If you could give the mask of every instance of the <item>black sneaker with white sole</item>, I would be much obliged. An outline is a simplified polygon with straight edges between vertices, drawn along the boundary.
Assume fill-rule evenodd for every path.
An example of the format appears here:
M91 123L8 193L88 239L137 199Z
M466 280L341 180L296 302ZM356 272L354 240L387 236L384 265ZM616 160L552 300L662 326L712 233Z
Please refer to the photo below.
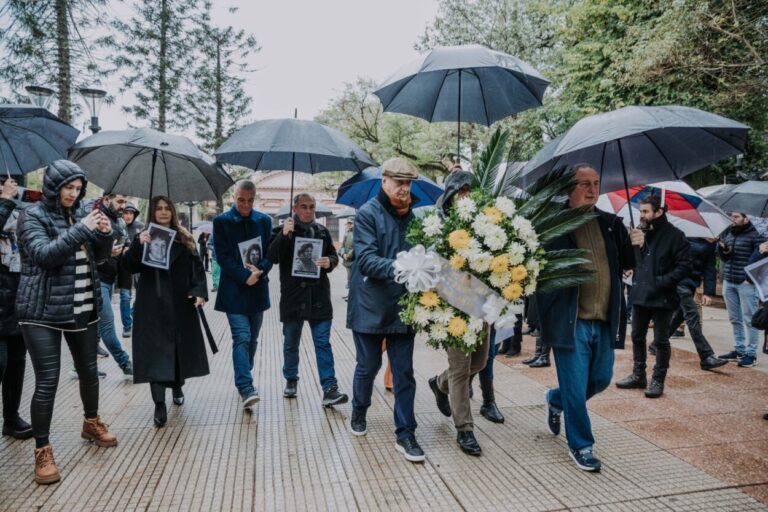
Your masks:
M571 457L579 468L584 471L595 472L599 472L601 469L601 462L594 455L591 447L578 450L570 450L569 452Z
M366 409L358 408L353 407L352 412L351 420L350 421L351 433L356 436L364 436L367 434Z
M548 390L545 394L545 402L547 410L547 427L551 434L555 435L555 436L559 435L561 428L561 413L552 408L549 403Z
M348 400L348 395L338 392L338 387L335 383L325 391L323 395L322 404L325 407L330 407L346 403Z
M258 402L260 398L256 390L254 390L242 397L243 405L244 409L248 410Z
M413 462L423 462L425 459L425 455L415 438L412 436L401 440L396 440L396 450L403 454L406 460Z

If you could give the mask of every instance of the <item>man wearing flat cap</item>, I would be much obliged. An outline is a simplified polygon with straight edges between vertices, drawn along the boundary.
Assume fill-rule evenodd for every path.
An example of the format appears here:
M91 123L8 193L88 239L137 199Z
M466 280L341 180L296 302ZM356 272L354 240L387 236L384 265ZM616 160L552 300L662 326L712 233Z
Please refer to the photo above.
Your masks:
M379 193L360 208L356 216L353 238L355 256L350 287L347 327L353 331L357 363L354 376L351 427L352 435L362 436L367 433L366 412L370 405L374 381L382 363L381 351L382 341L386 338L387 352L394 376L394 420L396 428L396 449L412 462L421 462L426 457L415 439L416 422L414 412L414 402L416 386L413 370L414 331L400 320L399 301L406 291L404 286L395 282L393 264L398 252L410 250L410 246L405 239L408 225L414 217L411 207L412 201L410 189L412 181L418 178L418 171L410 162L401 158L393 158L382 163L382 184Z

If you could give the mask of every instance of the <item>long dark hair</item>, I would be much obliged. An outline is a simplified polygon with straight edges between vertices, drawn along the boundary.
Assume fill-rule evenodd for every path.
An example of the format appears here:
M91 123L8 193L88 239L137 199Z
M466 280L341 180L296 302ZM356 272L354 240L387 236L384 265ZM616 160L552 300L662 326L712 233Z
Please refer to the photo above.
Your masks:
M193 254L196 252L196 244L192 235L184 228L180 225L176 209L174 204L167 196L154 196L150 201L149 210L150 208L150 218L151 222L157 223L155 213L158 203L163 200L169 206L172 216L170 226L174 230L178 233L174 241L181 243Z

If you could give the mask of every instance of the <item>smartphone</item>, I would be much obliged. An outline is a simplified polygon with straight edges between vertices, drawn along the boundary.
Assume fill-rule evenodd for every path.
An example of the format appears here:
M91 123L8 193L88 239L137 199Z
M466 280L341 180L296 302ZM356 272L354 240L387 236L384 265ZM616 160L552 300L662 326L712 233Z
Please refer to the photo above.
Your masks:
M101 209L102 203L102 198L99 198L95 200L93 204L92 210L96 211Z

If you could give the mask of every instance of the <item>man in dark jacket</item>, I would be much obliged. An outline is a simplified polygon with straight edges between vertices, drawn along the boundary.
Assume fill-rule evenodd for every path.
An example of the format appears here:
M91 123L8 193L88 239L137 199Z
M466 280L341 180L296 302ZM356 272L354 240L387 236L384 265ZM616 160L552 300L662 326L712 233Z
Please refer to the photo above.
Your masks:
M16 200L18 188L17 183L13 178L7 177L0 188L0 255L2 259L0 263L0 382L2 386L3 420L2 433L18 439L26 439L32 437L32 427L18 415L23 387L26 358L26 349L15 313L15 303L20 276L20 261L15 231L19 205Z
M595 209L596 217L572 233L558 237L545 245L545 250L584 249L590 262L585 268L595 274L593 282L545 293L540 291L535 294L539 313L542 342L553 347L559 387L548 390L545 395L548 429L554 435L560 434L560 414L565 412L566 432L570 455L579 468L586 471L600 471L601 463L593 453L594 439L586 403L588 399L605 389L611 381L614 358L614 345L623 348L623 340L617 340L622 304L622 272L634 268L635 260L627 231L618 217ZM573 166L573 187L569 195L569 208L594 207L599 195L600 177L592 164L582 163Z
M279 265L281 290L280 307L280 319L283 324L283 347L284 357L283 374L287 384L282 395L287 398L295 398L297 394L300 338L305 320L309 323L314 344L318 371L323 392L322 405L328 407L348 402L348 397L338 391L333 354L330 342L330 336L333 313L328 275L338 264L339 260L329 230L315 221L316 201L310 194L297 194L293 201L293 217L286 219L282 227L277 233L269 247L268 258ZM308 240L322 240L322 254L313 262L320 270L320 277L305 277L294 275L294 246L303 244Z
M134 286L134 275L133 275L120 266L118 272L117 284L119 289L121 321L123 328L122 336L126 338L131 337L132 327L132 289ZM133 241L144 228L144 224L138 219L139 211L134 204L127 201L122 213L122 218L125 225L126 235L126 239L123 245L123 253L127 251Z
M688 238L690 249L691 272L677 285L677 292L680 299L680 306L671 319L669 333L674 332L685 321L700 359L700 365L703 370L711 370L727 364L727 360L716 357L712 348L703 333L699 308L694 299L694 295L699 285L704 284L702 305L709 305L712 297L716 292L716 270L715 265L716 243L713 239L695 238Z
M690 272L689 244L683 233L668 221L659 196L650 196L640 201L640 229L633 229L631 233L632 243L635 247L638 266L634 273L631 295L633 304L632 325L633 359L633 371L631 375L616 382L616 386L623 389L636 388L646 389L645 396L649 398L657 398L662 395L672 349L669 340L671 319L680 302L676 287ZM654 324L654 342L657 352L651 385L646 382L646 336L651 320Z
M720 358L738 362L739 367L754 367L757 363L757 352L759 331L751 326L751 319L758 307L758 294L755 286L747 280L744 269L753 253L765 239L758 232L744 212L731 212L730 216L733 223L721 238L718 248L719 254L722 261L721 272L723 279L723 293L734 337L734 350L720 356Z
M256 191L254 182L240 179L235 185L233 195L235 203L230 210L216 217L213 222L213 234L216 257L222 272L214 308L227 314L233 341L233 364L235 385L243 401L244 410L249 410L259 399L258 391L254 388L252 373L258 338L264 313L270 306L267 274L272 267L272 262L264 256L255 266L243 261L238 244L258 239L262 248L267 247L271 237L271 220L269 216L253 209Z
M412 210L411 183L418 178L418 172L414 166L402 158L394 158L382 163L382 185L379 194L362 206L357 213L354 230L354 261L347 316L347 327L353 331L357 357L353 386L351 429L353 435L361 436L367 433L366 411L370 405L374 381L381 365L381 342L386 338L387 351L394 377L396 447L410 462L421 462L426 458L415 437L416 424L414 402L416 386L413 370L414 331L403 323L400 317L401 308L399 301L406 291L404 286L395 282L393 264L398 252L410 250L410 245L405 239L408 225L414 217Z

